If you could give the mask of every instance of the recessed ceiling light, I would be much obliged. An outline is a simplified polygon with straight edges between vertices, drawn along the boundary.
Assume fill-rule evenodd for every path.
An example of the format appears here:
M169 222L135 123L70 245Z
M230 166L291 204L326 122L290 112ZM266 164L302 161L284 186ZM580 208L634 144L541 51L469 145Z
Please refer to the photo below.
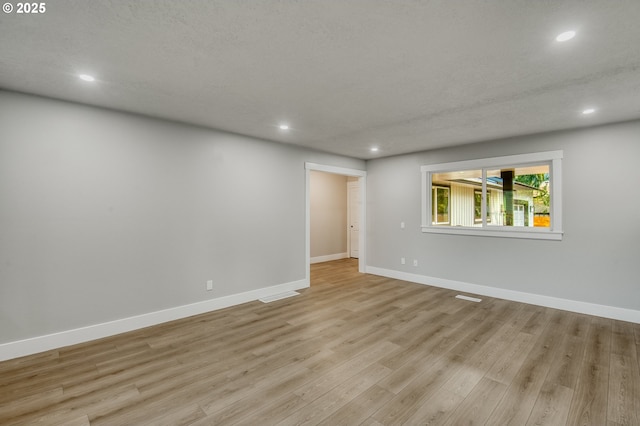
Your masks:
M596 110L593 108L589 108L582 111L583 116L584 115L588 115L594 113Z
M572 31L567 31L560 34L556 37L556 41L560 42L564 42L569 40L575 37L576 33L575 31L571 30Z
M290 128L288 124L280 124L279 127L282 130L289 130Z
M373 147L369 150L371 150L371 152L378 152L379 148L377 147Z
M93 76L86 74L81 74L80 73L79 78L84 81L91 82L95 81L95 79Z

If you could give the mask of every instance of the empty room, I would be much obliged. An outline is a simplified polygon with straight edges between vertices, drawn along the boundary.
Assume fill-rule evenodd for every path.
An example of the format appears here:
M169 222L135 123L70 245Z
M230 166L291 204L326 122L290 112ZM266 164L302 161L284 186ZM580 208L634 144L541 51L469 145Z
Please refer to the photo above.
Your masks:
M536 1L514 0L464 1L267 0L249 1L56 1L29 3L6 0L0 17L0 425L582 425L607 426L640 425L640 198L631 193L640 186L640 3L636 0Z

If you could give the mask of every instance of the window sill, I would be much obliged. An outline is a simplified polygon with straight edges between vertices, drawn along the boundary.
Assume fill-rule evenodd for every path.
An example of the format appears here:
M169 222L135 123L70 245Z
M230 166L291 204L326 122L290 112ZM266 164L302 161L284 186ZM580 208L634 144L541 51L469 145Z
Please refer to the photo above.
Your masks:
M485 228L480 229L469 227L453 227L431 226L422 226L422 233L431 233L457 235L482 236L487 237L514 238L527 239L554 240L558 241L562 240L563 234L561 231L553 231L541 229L520 229L516 230L512 228L497 227L489 229Z

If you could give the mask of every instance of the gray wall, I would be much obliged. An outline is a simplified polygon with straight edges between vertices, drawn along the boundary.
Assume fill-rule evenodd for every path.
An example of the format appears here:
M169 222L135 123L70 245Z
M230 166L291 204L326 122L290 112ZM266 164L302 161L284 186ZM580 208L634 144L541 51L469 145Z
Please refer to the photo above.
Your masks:
M317 171L310 171L310 258L329 255L347 253L347 177L345 176Z
M427 276L617 307L640 310L640 208L638 164L640 160L640 121L636 121L573 131L559 132L481 143L402 156L367 161L368 265ZM564 238L561 242L534 240L431 234L423 234L420 229L421 207L421 165L552 150L563 150L563 214ZM401 265L400 258L404 256L408 259L419 259L419 266ZM406 229L400 230L400 221L406 222Z
M180 124L8 92L0 91L0 343L81 327L283 283L305 279L305 161L364 170L362 161ZM207 279L214 280L214 292L204 291Z

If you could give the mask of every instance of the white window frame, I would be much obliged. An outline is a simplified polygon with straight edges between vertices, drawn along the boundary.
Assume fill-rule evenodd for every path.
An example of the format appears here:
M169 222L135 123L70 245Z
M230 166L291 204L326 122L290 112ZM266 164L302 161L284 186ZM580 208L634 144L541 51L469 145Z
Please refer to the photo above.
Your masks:
M562 240L563 235L562 224L562 165L563 151L560 150L471 160L421 166L422 180L422 232L427 233L517 238L555 240ZM545 164L549 164L550 217L551 222L549 227L522 227L487 225L486 220L486 198L487 194L486 177L487 169L506 167L510 168L534 164ZM482 169L482 214L483 220L482 227L450 226L435 225L431 223L432 201L432 175L435 173Z

